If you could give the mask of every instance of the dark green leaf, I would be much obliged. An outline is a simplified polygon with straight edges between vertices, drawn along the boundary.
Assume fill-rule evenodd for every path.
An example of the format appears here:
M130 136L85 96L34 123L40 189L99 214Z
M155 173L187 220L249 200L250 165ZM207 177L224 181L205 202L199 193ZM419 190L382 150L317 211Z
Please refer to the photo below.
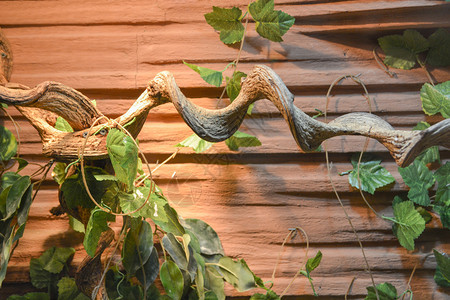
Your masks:
M176 147L191 147L196 153L200 153L210 148L214 143L203 140L194 133L194 134L190 136L181 142L176 145Z
M440 164L440 157L439 150L438 146L432 146L423 151L416 159L421 161L425 164L431 163L436 161ZM415 130L424 130L430 127L430 124L426 122L420 122L412 129Z
M450 206L442 206L437 205L433 206L433 208L434 211L439 214L441 222L444 228L450 229Z
M40 292L31 292L22 296L16 295L12 295L7 298L7 300L50 300L50 297L48 293Z
M19 165L17 171L15 172L20 172L22 170L28 165L28 161L27 161L24 159L17 157L16 157L13 159L17 161Z
M6 213L4 216L3 221L15 214L21 203L22 198L26 193L28 189L31 184L30 176L24 176L15 181L9 190L6 200Z
M408 250L414 250L414 240L422 233L425 228L425 222L421 215L416 210L412 201L405 201L395 205L393 208L395 218L397 222L394 224L393 229L394 233L397 237L401 245Z
M153 247L151 254L147 261L145 263L143 267L137 270L136 271L136 276L137 278L143 286L148 290L157 277L159 273L159 265L158 254L156 248ZM145 278L144 276L145 273Z
M362 157L359 170L359 176L361 184L361 189L369 193L374 194L376 189L387 185L395 181L395 179L385 168L380 165L381 160L375 159L375 157L370 155L363 155L363 159ZM349 181L350 185L356 188L359 188L358 177L358 166L359 154L354 154L351 159L351 162L354 168L349 174Z
M258 138L252 135L248 134L238 131L236 131L231 137L226 140L225 141L226 146L227 145L230 150L236 151L241 147L254 147L262 145Z
M0 160L3 161L7 161L9 160L16 154L17 150L17 144L15 136L6 128L2 126L0 126Z
M12 186L16 181L22 177L22 176L14 172L5 172L1 178L0 182L1 190L3 190L10 186Z
M166 292L173 300L177 300L181 298L183 291L184 283L183 276L180 270L176 264L169 260L163 263L161 267L160 274L160 278Z
M219 238L217 234L212 227L203 221L198 219L185 219L183 224L185 229L187 229L194 233L199 243L201 253L208 255L220 254L224 256L224 251L221 243Z
M235 71L232 76L230 79L230 77L226 77L226 84L227 82L226 89L227 94L229 97L231 102L232 102L236 99L240 92L241 88L241 79L248 76L244 73L239 71Z
M441 253L435 249L433 249L433 252L437 263L437 267L436 272L434 278L437 284L443 287L450 287L450 259L447 254L443 253Z
M435 177L438 184L438 187L436 193L435 204L439 204L447 206L450 206L450 162L447 161L444 166L442 166L434 173L434 177Z
M70 124L63 118L59 116L58 117L55 124L55 128L58 130L65 132L74 132L74 131Z
M0 288L4 279L5 279L7 268L11 253L11 249L13 241L13 232L14 228L10 227L10 224L8 224L12 221L10 219L8 223L8 220L5 225L6 229L5 232L1 233L5 236L2 237L2 242L0 250Z
M163 244L165 249L180 269L187 271L191 277L191 281L195 279L196 269L197 264L193 256L193 252L191 247L187 247L188 253L185 248L176 238L172 233L167 233L163 238Z
M143 267L148 260L153 250L153 235L151 227L149 223L145 221L136 220L131 223L131 227L125 238L122 250L122 263L126 271L129 278L135 274L137 270Z
M154 217L152 219L155 223L157 225L164 231L168 233L171 233L178 236L182 236L185 232L184 228L182 226L179 221L177 212L168 203L164 205L163 210L155 211Z
M17 222L18 226L21 226L25 224L27 220L29 212L30 207L32 203L33 184L31 184L27 189L23 195L21 199L20 206L17 212Z
M49 285L56 284L55 280L56 280L58 274L62 271L64 267L67 263L70 258L74 255L75 251L73 248L60 248L52 247L44 252L39 258L32 258L30 262L30 275L32 284L37 288L47 288Z
M405 30L403 35L391 35L379 38L378 43L386 55L384 63L395 68L403 69L407 70L413 68L416 64L416 55L427 50L429 46L428 41L418 32L414 30Z
M72 257L75 253L75 248L60 248L52 247L44 252L38 259L43 269L51 273L57 274L61 272L66 264Z
M223 275L225 280L229 283L233 285L239 292L243 292L251 289L256 287L254 279L253 274L250 270L245 262L243 264L242 260L235 261L229 257L222 257L219 261L220 270Z
M84 238L83 245L87 253L92 257L94 256L96 251L101 233L109 229L108 221L115 221L115 216L108 213L98 208L94 208L91 212L90 218L87 225L86 229L86 233Z
M204 81L214 86L218 87L222 84L223 78L223 76L222 71L217 71L207 68L201 67L196 65L183 62L184 64L199 74Z
M220 32L220 39L223 43L228 44L232 44L241 41L243 37L244 33L244 27L241 22L242 12L239 8L235 7L230 9L213 6L213 12L204 15L206 22L210 25L216 30Z
M249 4L249 11L251 15L256 22L256 30L259 35L270 40L275 42L279 42L283 41L282 37L289 29L295 22L295 18L286 13L279 11L274 11L274 0L258 0Z
M416 160L414 163L407 167L398 169L406 185L410 187L408 194L408 198L415 203L424 206L430 205L430 199L428 193L428 189L434 184L435 180L432 173L426 166L423 162Z
M89 197L85 189L81 173L79 172L67 178L63 183L60 189L63 195L65 201L68 207L76 210L79 206L84 208L91 209L95 207L95 205ZM111 181L96 181L94 175L107 174L104 170L100 168L90 167L84 167L85 171L86 181L90 191L94 199L100 200L107 189L111 185Z
M420 96L422 103L422 107L425 113L429 115L433 115L440 112L444 118L450 118L450 81L445 82L434 86L426 82L422 87L420 92Z
M450 65L450 34L448 30L441 28L435 32L431 35L430 35L428 39L430 47L426 60L430 65L438 67L445 67Z
M107 137L106 144L109 156L115 172L116 177L122 182L126 184L128 188L128 190L132 190L134 181L137 173L138 163L138 149L131 137L130 137L121 131L117 129L113 128L109 132Z
M319 250L314 258L311 258L307 260L306 266L306 270L308 274L318 267L320 263L322 258L322 254L320 250Z
M386 282L381 284L376 285L376 290L377 288L379 298L378 299L375 290L373 286L366 287L368 294L365 299L366 300L396 300L399 296L397 295L397 291L395 287L391 284Z
M75 279L67 277L62 277L59 281L57 285L58 287L58 300L89 300L90 298L86 296L78 290L77 286L75 282Z

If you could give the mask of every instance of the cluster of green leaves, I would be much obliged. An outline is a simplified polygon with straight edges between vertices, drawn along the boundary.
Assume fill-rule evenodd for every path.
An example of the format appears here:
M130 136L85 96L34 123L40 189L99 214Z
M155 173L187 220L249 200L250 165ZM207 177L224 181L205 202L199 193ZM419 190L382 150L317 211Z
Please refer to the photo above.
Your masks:
M31 182L30 176L22 176L18 173L27 165L26 161L17 157L17 142L14 136L9 130L0 125L0 224L0 287L6 275L7 267L11 254L20 239L23 235L32 199L33 184ZM7 172L17 162L18 162L17 172Z
M450 65L450 35L447 29L439 29L431 35L427 39L421 35L417 30L405 30L403 35L390 35L378 38L378 42L386 56L383 62L387 65L396 68L409 70L416 66L417 61L421 65L428 64L435 67L444 67ZM419 55L424 53L428 51L424 62L420 59Z
M213 11L204 15L207 23L220 33L220 40L226 44L232 44L244 41L245 28L242 23L244 18L251 16L256 24L256 32L262 37L275 42L283 42L282 36L291 28L296 19L285 12L274 9L274 0L257 0L249 4L248 11L244 15L240 8L236 7L229 8L213 7ZM219 71L184 62L184 64L199 74L204 81L214 86L219 87L222 85L224 77L223 73L231 66L235 67L231 77L226 76L226 85L225 89L230 100L232 102L237 98L241 89L241 82L243 78L248 77L246 73L236 70L236 61L229 63L223 70ZM237 131L232 136L225 141L230 150L236 151L241 147L251 147L260 146L261 144L257 137ZM176 145L179 147L192 147L196 153L202 152L212 147L213 143L203 140L195 134ZM253 103L247 108L247 112L250 116L253 108Z
M91 194L103 208L96 207L85 189L80 169L73 175L64 179L65 165L57 165L53 173L60 184L65 201L70 210L76 211L81 207L92 211L86 227L83 245L89 255L94 256L102 232L110 230L109 223L115 220L115 216L107 211L130 214L124 218L124 239L121 256L121 264L113 266L107 271L105 278L106 291L110 299L144 299L146 294L147 299L225 299L224 281L228 282L241 292L256 287L253 274L243 260L234 260L224 255L223 249L217 233L205 222L195 219L181 220L161 191L152 181L145 179L143 186L136 187L136 182L145 176L138 154L138 148L132 139L119 130L110 128L106 141L108 152L115 175L108 174L104 169L93 167L85 167L85 178ZM165 259L160 267L158 252L154 244L153 236L158 233L164 233L160 238ZM166 294L162 296L153 283L159 275ZM68 125L61 121L66 131ZM153 222L155 230L153 232L151 224Z
M48 299L69 300L86 300L90 299L78 290L74 279L69 277L69 272L68 265L72 258L76 250L72 248L58 248L52 247L44 252L39 258L32 258L30 262L30 276L32 285L38 289L46 289L48 292L31 292L24 295L12 295L7 298L7 300L44 300Z

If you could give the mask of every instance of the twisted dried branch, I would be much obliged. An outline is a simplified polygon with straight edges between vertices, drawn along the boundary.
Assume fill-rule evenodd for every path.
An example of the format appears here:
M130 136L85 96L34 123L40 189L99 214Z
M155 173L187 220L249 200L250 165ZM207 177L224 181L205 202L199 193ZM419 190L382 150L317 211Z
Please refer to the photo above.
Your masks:
M399 166L407 166L426 148L436 145L450 148L450 120L444 120L423 131L403 131L393 129L391 125L375 115L364 113L348 113L326 124L311 118L293 104L294 97L277 74L270 67L260 65L255 67L243 83L241 91L235 101L225 108L214 110L206 109L193 103L185 97L178 87L172 74L168 72L161 72L149 83L147 88L127 112L115 120L95 126L90 132L96 133L88 138L84 156L87 160L107 157L106 142L106 134L99 129L116 127L115 121L124 126L131 122L127 128L134 137L140 132L150 109L162 104L171 102L192 130L203 139L213 142L223 141L231 136L241 126L249 105L260 99L268 99L277 107L286 121L295 140L303 151L313 151L325 140L335 136L346 135L361 135L376 139L388 149ZM27 90L13 89L0 86L0 102L16 105L39 132L43 143L43 155L64 161L76 159L79 155L79 151L90 126L96 118L103 116L91 103L88 98L71 88L58 83L44 82L33 89ZM72 133L62 132L54 128L41 112L42 109L64 117L77 130Z

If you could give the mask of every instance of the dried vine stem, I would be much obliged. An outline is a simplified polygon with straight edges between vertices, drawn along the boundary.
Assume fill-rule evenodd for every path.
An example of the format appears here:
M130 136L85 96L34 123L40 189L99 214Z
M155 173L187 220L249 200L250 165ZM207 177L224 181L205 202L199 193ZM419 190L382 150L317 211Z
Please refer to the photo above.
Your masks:
M150 109L171 101L185 121L197 135L208 141L215 142L222 141L230 137L242 123L249 105L260 99L268 99L277 107L286 121L295 140L303 151L313 151L325 140L335 136L346 135L361 135L376 139L386 147L400 166L407 166L426 148L436 145L450 148L450 119L444 120L422 131L408 131L394 130L392 126L377 116L365 113L351 113L343 115L326 124L311 118L293 104L294 97L277 74L267 66L257 65L243 83L239 96L226 108L212 110L199 107L187 99L179 89L172 74L168 72L161 72L150 82L147 88L128 111L116 120L122 126L134 119L135 121L127 128L133 136L137 136L143 125ZM84 139L93 116L98 114L88 105L84 97L79 99L79 93L72 89L59 84L41 84L38 89L24 90L11 89L0 87L0 102L16 105L33 105L40 102L40 107L21 106L19 109L39 132L43 143L43 154L63 161L76 159ZM80 114L86 115L77 124L84 128L71 133L62 132L54 128L41 114L43 108L59 115L68 116L68 110L74 111L63 104L83 101ZM106 158L106 136L97 134L89 137L85 150L85 159ZM57 109L47 104L53 97L61 97L60 105ZM98 132L102 125L98 125L92 128L92 132ZM39 98L31 101L22 99L34 99L36 94L43 95ZM54 96L53 88L58 88L58 93ZM44 87L48 89L39 90Z

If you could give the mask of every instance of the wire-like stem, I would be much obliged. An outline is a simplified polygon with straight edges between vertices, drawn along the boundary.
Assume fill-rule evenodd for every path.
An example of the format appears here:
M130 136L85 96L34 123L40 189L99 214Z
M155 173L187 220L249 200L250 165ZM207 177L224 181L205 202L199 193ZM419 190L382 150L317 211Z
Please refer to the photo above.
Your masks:
M329 178L330 183L338 201L345 214L346 218L349 223L356 238L362 253L365 263L368 272L373 286L376 294L377 300L380 300L378 292L373 275L360 238L348 214L338 193L332 178L331 173L331 166L329 160L329 154L325 143L323 146L325 153L327 170L327 174ZM326 98L326 105L324 115L326 123L327 119L327 113L330 97L331 92L333 87L341 81L341 80L349 78L363 87L368 103L369 110L370 114L372 111L370 97L367 89L364 83L357 76L351 75L345 75L336 79L330 86L327 93ZM357 166L359 171L359 166L360 160ZM360 159L361 160L362 155L361 153Z

